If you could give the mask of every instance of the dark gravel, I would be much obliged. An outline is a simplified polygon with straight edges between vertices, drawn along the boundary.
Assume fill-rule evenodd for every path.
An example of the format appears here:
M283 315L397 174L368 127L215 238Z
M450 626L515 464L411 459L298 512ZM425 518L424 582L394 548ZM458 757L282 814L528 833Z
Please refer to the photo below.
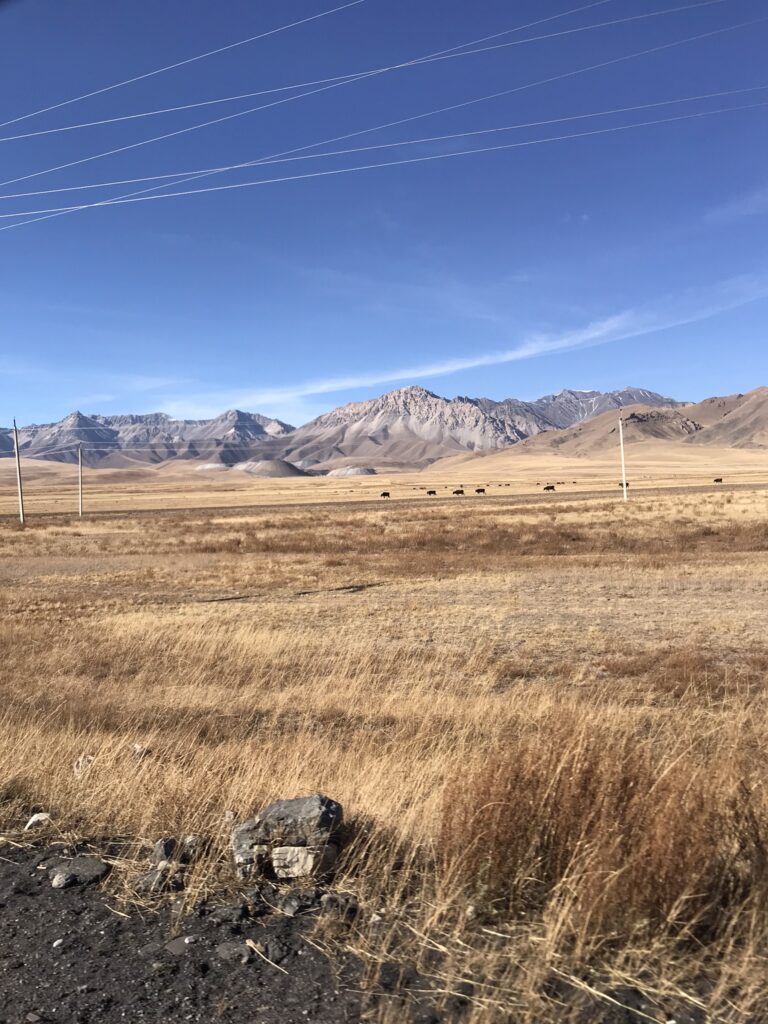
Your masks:
M158 911L125 910L99 884L103 875L96 857L71 857L63 863L79 880L57 889L50 883L63 862L60 851L0 848L0 1024L123 1024L137 1022L209 1022L213 1024L364 1024L377 1002L386 1002L404 1024L460 1024L472 999L474 985L467 983L436 1009L426 980L406 964L384 963L373 992L362 993L362 965L349 953L330 959L309 941L317 914L333 914L340 928L353 918L357 908L341 895L321 889L290 889L265 882L236 903L202 905L181 919L168 899ZM562 1007L563 1018L574 1024L635 1024L673 1020L678 1024L705 1024L707 1013L679 1006L663 1008L653 999L628 986L609 990L609 1000L592 998L582 989L554 977L547 987L552 1007ZM735 1016L721 1019L756 1024L767 1018Z
M98 885L76 885L54 890L48 872L37 867L41 854L5 847L0 862L0 1024L30 1024L55 1021L66 1024L111 1024L140 1021L209 1022L258 1024L296 1024L310 1021L337 1024L362 1020L358 964L349 956L332 961L304 939L311 924L307 917L271 914L251 919L238 907L188 917L174 929L172 908L146 915L136 911L127 916ZM250 937L276 966L270 964L245 944Z

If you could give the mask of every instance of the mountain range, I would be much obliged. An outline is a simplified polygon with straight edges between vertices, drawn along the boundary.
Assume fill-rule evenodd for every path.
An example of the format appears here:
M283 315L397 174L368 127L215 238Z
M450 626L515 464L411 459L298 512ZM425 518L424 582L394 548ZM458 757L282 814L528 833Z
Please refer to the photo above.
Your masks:
M645 442L669 442L687 446L739 449L768 449L768 388L760 387L747 393L707 399L701 402L668 408L639 405L626 410L623 420L625 441L628 446ZM616 449L618 442L618 427L615 416L603 414L553 434L543 434L527 439L522 447L528 450L549 450L572 456L586 456Z
M644 389L631 388L610 392L566 390L531 401L460 397L447 399L415 385L398 389L374 399L340 406L298 428L277 419L232 409L211 420L179 420L162 413L110 416L72 413L56 423L30 425L18 429L22 456L64 462L76 462L78 445L82 445L84 462L91 466L122 466L134 464L158 464L174 459L197 460L203 467L243 465L246 470L278 461L287 464L283 472L342 472L374 468L423 467L442 457L459 453L505 448L543 432L564 430L609 411L636 405L660 408L677 408L685 404ZM12 455L14 445L9 430L0 430L0 457Z

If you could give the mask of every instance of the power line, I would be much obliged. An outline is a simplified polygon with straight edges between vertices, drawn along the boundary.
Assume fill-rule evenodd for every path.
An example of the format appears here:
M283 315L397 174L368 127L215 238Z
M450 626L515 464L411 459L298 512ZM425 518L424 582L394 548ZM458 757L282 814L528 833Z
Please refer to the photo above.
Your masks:
M413 61L385 67L351 77L344 78L305 92L268 103L259 105L180 129L65 163L33 172L0 182L0 187L63 170L139 148L248 115L296 101L301 99L396 70L442 57L464 47L474 45L473 41L449 49L426 55ZM523 30L532 26L529 24L515 29L505 30L502 34ZM705 0L705 3L727 2L725 0ZM609 0L597 0L597 3L609 2ZM594 2L587 6L596 6ZM571 11L565 14L575 13Z
M390 71L416 67L420 65L463 57L594 30L720 4L730 0L702 0L700 2L593 24L475 49L463 49L531 26L510 29L451 48L462 52L443 51L433 56L417 58L407 62L309 81L164 108L2 137L0 143L15 141L113 124L242 100L319 85L346 81ZM555 15L541 21L549 21L566 15ZM576 13L587 8L578 8L568 13ZM602 4L611 0L597 0ZM586 6L594 7L594 3Z
M184 175L203 176L250 168L256 164L263 166L326 158L412 145L446 141L461 138L544 126L571 121L612 115L665 106L745 94L768 89L768 84L675 98L548 119L532 122L525 122L485 129L460 132L353 148L287 157L251 161L228 165L158 175L19 193L0 195L0 200L15 199L134 184L180 177ZM6 218L29 215L24 213L0 215Z
M722 113L768 107L768 100L764 102L681 115L630 124L547 138L451 152L357 166L241 183L237 183L187 190L159 195L149 195L111 200L107 202L12 214L1 214L0 219L6 219L17 216L28 216L36 213L52 215L107 205L120 205L254 187L264 185L346 174L367 170L429 162L457 157L539 145L547 143L607 134L639 128L711 116ZM29 222L25 221L20 224L0 228L2 232Z
M267 31L154 70L69 99L0 123L0 128L91 98L158 75L233 49L264 38L278 34L366 2L366 0L351 0L344 4L297 21L293 21Z
M644 56L723 34L766 21L768 17L762 17L690 36L583 67L487 95L367 128L358 130L313 143L269 155L251 162L250 166L257 166L263 161L269 161L371 133L484 102L562 80ZM197 173L166 185L155 186L93 204L85 204L42 215L0 228L1 232L86 209L121 204L160 190L179 185L218 173L216 170ZM149 196L146 198L163 198L163 196Z

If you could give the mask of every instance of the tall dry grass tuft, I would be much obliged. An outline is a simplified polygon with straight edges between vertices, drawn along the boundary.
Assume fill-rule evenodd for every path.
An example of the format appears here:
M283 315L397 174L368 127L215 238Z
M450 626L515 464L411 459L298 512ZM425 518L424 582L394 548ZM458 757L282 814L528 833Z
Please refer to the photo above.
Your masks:
M447 862L457 861L477 899L496 911L538 913L567 905L573 941L614 935L643 942L663 934L700 943L715 941L731 928L734 916L768 898L768 812L764 787L768 757L752 722L742 724L738 736L730 723L697 734L675 734L670 729L636 721L605 722L596 714L566 708L546 732L519 737L511 750L495 754L479 771L459 775L448 783L440 847Z

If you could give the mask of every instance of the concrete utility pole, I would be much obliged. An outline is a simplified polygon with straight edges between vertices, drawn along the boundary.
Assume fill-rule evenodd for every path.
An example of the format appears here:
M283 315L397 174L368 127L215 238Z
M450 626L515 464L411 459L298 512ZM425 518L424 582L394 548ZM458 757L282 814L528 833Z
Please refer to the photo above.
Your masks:
M622 480L623 496L625 504L628 500L628 487L626 475L625 455L623 429L623 420L621 416L619 418L619 431L621 458Z
M78 444L78 472L79 494L79 517L83 518L83 474L82 451L82 445Z
M19 516L21 525L25 525L25 520L22 479L20 458L17 426L15 417L13 421L14 444L17 478L17 482L19 509Z

